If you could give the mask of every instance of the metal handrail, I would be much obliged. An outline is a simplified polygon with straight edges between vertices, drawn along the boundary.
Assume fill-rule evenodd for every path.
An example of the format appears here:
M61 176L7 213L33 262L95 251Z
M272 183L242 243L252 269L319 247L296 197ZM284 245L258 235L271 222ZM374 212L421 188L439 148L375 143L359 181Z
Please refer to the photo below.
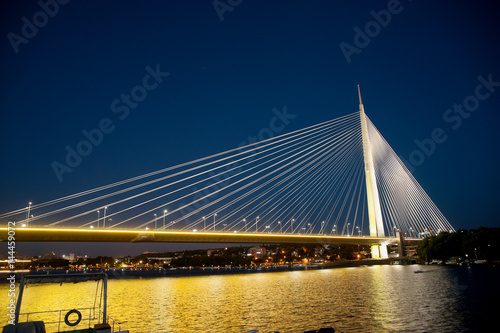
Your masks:
M59 310L53 310L33 312L21 313L20 312L19 316L26 316L26 321L29 321L29 316L34 314L51 313L55 313L59 312L59 321L45 322L44 320L44 324L51 325L58 324L58 332L61 328L61 324L65 320L61 320L62 316L62 313L73 310L71 309L63 309ZM90 308L77 308L75 309L86 313L87 309L89 314L87 319L82 317L82 322L87 321L90 329L91 323L97 319L98 322L101 317L102 312L100 308L97 317L92 315L92 310L96 309L92 307ZM124 330L118 322L114 318L107 316L106 321L111 327L111 332L115 332L115 326L117 326L118 331Z
M62 309L60 310L51 310L45 311L33 312L21 313L20 316L25 315L41 313L56 312L65 311L69 311L73 309ZM78 310L91 310L95 308L93 308L75 308Z
M107 316L107 323L112 327L111 332L115 332L115 322L118 327L119 332L120 331L124 330L123 329L119 323L116 320L109 316Z
M58 331L60 331L62 321L63 322L64 322L61 318L63 312L71 311L73 309L62 309L58 310L54 310L42 311L34 312L20 313L19 316L23 316L26 315L26 319L27 323L29 320L29 316L34 314L49 313L59 313L59 317L58 321L46 322L44 320L44 324L48 325L57 324L58 326ZM75 308L76 310L80 310L83 312L87 309L89 314L87 319L82 316L82 322L87 321L88 319L88 324L90 329L92 321L96 320L95 314L95 312L93 317L92 315L92 310L96 309L92 307L90 308ZM101 315L101 309L99 309L99 313L97 319L98 321Z

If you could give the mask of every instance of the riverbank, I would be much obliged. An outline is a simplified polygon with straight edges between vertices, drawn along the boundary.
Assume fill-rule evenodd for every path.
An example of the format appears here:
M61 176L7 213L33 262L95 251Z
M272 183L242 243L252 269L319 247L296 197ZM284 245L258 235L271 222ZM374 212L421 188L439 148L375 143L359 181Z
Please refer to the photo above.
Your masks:
M159 268L109 268L102 271L108 274L108 278L113 279L128 279L158 277L181 277L190 276L213 275L244 274L267 273L275 272L296 271L342 268L349 267L357 267L379 265L385 265L400 264L399 258L393 258L389 259L378 259L352 260L340 260L324 264L313 264L269 266L255 267L207 267L201 268L187 267L171 269ZM99 272L102 270L87 270L83 271L65 270L42 270L26 270L14 272L17 276L30 274L35 275L60 274L68 274L85 273L90 274Z
M170 269L166 269L161 267L153 268L108 268L104 270L86 270L82 271L55 269L47 270L40 270L4 271L0 271L0 274L15 274L18 278L22 275L72 274L83 273L90 274L100 272L106 273L110 279L134 279L164 277L184 277L193 276L216 275L247 274L313 270L343 268L376 266L389 265L406 265L417 264L414 260L393 258L387 259L342 260L340 260L319 265L311 264L306 264L289 266L289 265L253 267L206 267L202 268L188 267ZM484 265L472 265L476 267L500 267L499 262L491 262ZM0 278L0 283L7 280Z

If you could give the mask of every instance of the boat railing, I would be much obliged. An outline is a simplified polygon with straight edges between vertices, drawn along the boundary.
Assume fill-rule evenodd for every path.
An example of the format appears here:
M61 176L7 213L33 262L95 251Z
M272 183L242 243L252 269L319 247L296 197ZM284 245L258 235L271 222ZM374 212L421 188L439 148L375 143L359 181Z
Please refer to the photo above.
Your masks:
M115 324L117 327L117 331L124 331L124 330L118 322L111 317L109 316L107 316L107 322L111 327L111 332L116 332L115 328Z
M61 331L61 324L65 324L65 313L72 310L79 310L82 314L82 318L79 324L88 323L88 327L91 328L93 324L99 323L99 319L102 315L100 308L98 311L94 308L77 308L73 309L67 309L46 311L42 311L25 313L21 313L19 316L20 319L26 317L26 322L30 321L30 316L32 317L32 321L40 319L42 318L37 318L33 319L33 317L38 317L43 316L42 314L54 313L59 318L56 320L52 319L53 321L44 321L44 325L57 325L57 331ZM111 332L120 332L124 330L118 322L113 317L107 316L107 322L111 328Z
M30 315L31 317L31 321L36 320L42 319L42 315L46 319L48 314L53 313L54 315L50 317L49 321L42 320L45 325L52 325L57 326L57 331L61 331L61 324L64 325L67 313L72 310L78 310L82 315L82 317L78 324L79 325L86 323L88 323L88 327L91 328L92 324L96 324L100 323L100 318L102 317L102 313L101 309L93 308L76 308L74 309L67 309L46 311L28 312L19 314L19 321L22 322L21 317L22 319L26 318L26 321L30 321ZM109 316L107 316L106 321L111 328L111 332L123 331L123 329L117 321Z
M90 328L93 322L97 321L101 314L100 308L98 312L100 314L96 317L95 308L76 308L74 309L67 309L55 310L43 311L20 313L19 316L20 323L22 316L26 316L26 321L30 321L30 315L33 320L38 320L42 315L45 319L50 312L57 315L49 317L51 321L43 321L45 325L57 325L57 330L60 331L61 329L61 323L65 325L65 314L72 310L77 310L82 313L82 317L79 323L83 323L88 322ZM91 313L94 312L94 315ZM35 319L32 318L35 317Z

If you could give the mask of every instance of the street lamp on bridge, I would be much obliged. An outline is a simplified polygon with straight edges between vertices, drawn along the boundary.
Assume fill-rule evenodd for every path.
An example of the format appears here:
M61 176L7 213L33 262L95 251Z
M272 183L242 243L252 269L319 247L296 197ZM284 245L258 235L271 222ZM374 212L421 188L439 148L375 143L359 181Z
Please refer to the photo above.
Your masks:
M101 211L97 210L98 217L97 222L97 228L99 228L100 213L100 212Z
M108 207L106 205L104 208L103 223L103 229L105 229L105 225L106 211Z
M216 231L216 219L217 213L215 213L214 216L214 231Z
M203 216L203 222L204 228L203 226L203 231L206 231L206 218L207 217Z
M26 226L28 227L29 225L30 211L32 203L33 202L29 202L29 206L27 208L27 217Z
M258 232L258 224L259 216L257 216L256 221L256 232Z
M157 214L154 214L155 225L155 229L157 229Z
M163 229L165 229L165 217L167 212L166 208L164 211L163 220Z

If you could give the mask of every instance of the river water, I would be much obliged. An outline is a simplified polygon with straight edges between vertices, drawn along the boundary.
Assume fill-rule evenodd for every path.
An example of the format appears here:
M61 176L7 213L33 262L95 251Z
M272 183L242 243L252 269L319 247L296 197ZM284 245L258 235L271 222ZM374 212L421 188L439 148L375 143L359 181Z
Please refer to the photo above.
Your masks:
M500 270L492 267L469 267L414 266L378 266L267 273L112 280L108 280L108 313L132 333L167 332L246 332L252 329L262 332L302 332L323 327L332 327L338 332L485 332L490 324L496 322L500 292L499 284ZM73 285L56 285L34 286L27 289L21 312L43 310L49 308L72 308L78 306L89 306L88 300L93 303L96 290L94 281ZM0 288L1 295L7 295L7 287L4 283ZM2 309L7 303L6 298L2 297ZM415 273L420 268L424 273Z

